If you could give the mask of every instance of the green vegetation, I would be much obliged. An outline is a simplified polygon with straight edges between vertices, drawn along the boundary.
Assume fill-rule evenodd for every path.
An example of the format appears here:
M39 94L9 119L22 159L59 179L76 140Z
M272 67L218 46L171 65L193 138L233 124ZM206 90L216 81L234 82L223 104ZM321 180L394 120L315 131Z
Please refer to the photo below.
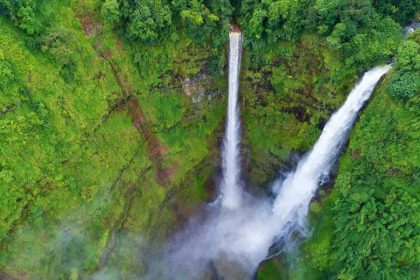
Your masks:
M362 72L395 56L396 63L358 122L347 149L341 161L335 185L331 193L320 191L319 200L311 205L312 236L302 247L296 263L289 269L282 258L264 263L258 279L302 278L313 279L415 279L419 263L418 232L418 171L419 31L402 41L402 25L413 21L420 4L417 0L354 1L344 0L322 1L262 0L258 1L156 0L91 0L71 1L0 0L0 279L4 274L20 279L83 279L100 272L112 277L129 279L141 277L154 253L149 244L161 244L204 202L212 197L225 112L227 36L230 22L237 22L245 35L241 84L244 154L250 183L256 191L264 191L279 169L287 168L292 152L305 152L312 146L330 115L341 103Z
M405 50L406 46L418 44L419 32L417 31L404 42L399 50L393 72L387 77L375 94L371 102L356 125L351 137L348 149L342 158L334 189L328 197L323 194L324 206L321 211L313 211L315 232L313 236L303 247L303 255L298 261L306 270L303 278L322 279L335 276L339 279L414 279L418 276L419 228L418 182L419 150L418 139L420 135L417 127L419 123L419 112L415 102L418 96L407 96L403 99L395 95L393 83L403 70L408 75L419 76L419 71L414 62L420 58L419 52L411 53Z
M412 104L418 104L419 98L418 93L420 86L418 76L420 69L420 42L419 33L415 32L410 38L402 43L398 50L396 58L397 62L396 74L392 78L388 88L390 95L397 99L410 100Z
M144 247L148 242L139 243L138 238L163 242L172 225L193 211L201 202L210 196L203 189L214 172L213 156L217 150L214 134L222 124L225 100L215 93L212 100L194 104L191 100L197 94L191 89L191 98L183 92L182 79L203 73L212 79L204 67L209 54L185 35L159 48L129 42L112 31L114 27L102 20L103 9L98 1L67 2L37 1L36 19L45 23L39 33L29 32L10 11L11 22L5 16L0 16L0 150L0 271L15 277L25 276L34 279L75 279L93 274L104 266L115 267L121 276L141 272L136 259L127 257ZM225 88L223 75L202 86L205 92L220 92ZM164 58L165 53L168 63L152 69L156 59ZM141 59L134 54L148 49L152 52ZM184 207L175 213L171 210L178 205ZM127 256L121 263L119 253ZM2 2L2 12L8 6Z
M378 9L373 2L368 0L360 1L337 0L331 1L320 0L316 1L286 1L264 0L260 1L243 1L241 8L242 17L240 22L245 32L247 45L252 51L252 58L259 62L266 51L264 46L274 44L282 40L291 41L297 41L303 33L316 33L326 37L329 47L333 50L341 51L344 65L342 70L352 71L359 71L377 61L388 59L396 45L396 38L399 34L399 25L387 14L387 10ZM408 1L413 10L418 11L420 4L416 1ZM392 7L396 10L403 9L408 3L395 3Z

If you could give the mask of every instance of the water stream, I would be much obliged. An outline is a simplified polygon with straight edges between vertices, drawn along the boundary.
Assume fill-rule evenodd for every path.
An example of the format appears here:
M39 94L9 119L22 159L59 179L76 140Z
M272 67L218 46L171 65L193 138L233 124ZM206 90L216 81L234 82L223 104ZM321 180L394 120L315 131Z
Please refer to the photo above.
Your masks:
M220 190L222 195L222 203L223 207L233 209L238 208L241 202L241 184L242 186L240 175L241 171L240 156L240 124L238 100L238 93L240 69L242 45L242 34L239 32L231 32L229 36L230 40L229 65L229 88L228 99L227 122L222 150L222 161L223 173L221 186Z

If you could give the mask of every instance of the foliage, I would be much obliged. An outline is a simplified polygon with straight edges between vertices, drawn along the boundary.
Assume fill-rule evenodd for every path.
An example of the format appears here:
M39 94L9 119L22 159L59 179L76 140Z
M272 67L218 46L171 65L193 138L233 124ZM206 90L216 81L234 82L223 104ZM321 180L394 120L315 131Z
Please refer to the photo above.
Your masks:
M405 25L410 24L420 9L420 2L416 0L381 0L379 1L375 1L373 2L375 6L381 13L389 15L397 21L404 26Z
M121 12L119 8L119 2L116 0L105 0L103 4L101 10L102 17L103 17L105 21L111 24L115 24L119 22L121 17Z
M395 74L390 81L388 90L390 95L397 99L408 100L418 96L420 85L419 77L420 69L420 34L417 30L415 33L402 43L398 50L396 57L397 65Z
M339 279L358 279L366 277L368 279L415 279L416 268L420 261L416 246L419 237L418 226L418 191L414 187L418 182L418 159L415 155L420 152L417 144L418 132L412 130L418 118L418 112L408 112L388 98L382 90L368 110L362 117L351 139L349 150L342 162L336 184L337 192L332 210L335 218L335 228L332 244L333 252L331 260L334 271L338 273ZM362 156L358 159L352 157L349 153L356 153Z
M142 1L138 0L134 1L124 0L121 5L122 15L127 23L127 33L129 37L139 39L146 42L155 40L171 27L172 17L170 7L166 0L150 0Z
M220 26L218 23L221 19L216 15L212 13L204 4L196 0L191 1L176 1L174 5L176 5L177 9L180 13L181 20L181 24L186 28L187 32L192 39L196 42L200 42L207 41L207 38L211 37L212 33Z
M358 1L339 0L329 1L319 0L315 1L273 0L262 0L260 1L243 1L241 5L241 13L240 22L245 32L247 46L251 49L251 54L254 62L261 63L260 57L267 45L272 45L282 40L295 41L304 33L313 33L317 32L321 35L326 36L330 49L342 52L342 60L349 69L363 70L375 62L389 59L396 47L400 36L400 26L386 14L379 12L370 0Z
M398 73L392 71L376 92L371 102L361 116L352 133L348 149L341 160L334 188L329 196L323 198L324 204L321 212L313 213L314 235L304 246L304 256L298 260L299 266L304 268L305 272L303 278L311 276L315 279L335 278L340 279L416 279L419 262L418 253L419 232L418 219L419 206L418 202L419 194L417 187L418 183L419 147L417 143L419 115L418 106L409 110L402 104L389 97L387 92Z
M42 31L43 26L37 15L38 10L40 1L32 0L24 0L20 1L12 0L0 0L0 8L3 7L5 8L10 16L15 22L19 27L31 35L38 34Z
M398 63L399 68L405 71L420 71L420 32L415 32L412 37L402 43L398 50L396 58Z
M112 0L106 0L102 6L102 15L108 22L113 23L121 27L125 32L129 38L146 43L156 43L169 37L173 40L179 37L180 33L185 32L197 44L205 45L205 44L217 47L226 42L226 33L228 26L228 21L232 13L232 8L229 1L225 0L216 2L212 1L192 0L194 1L178 0L174 1L160 0L150 0L144 1L134 0L126 0L119 2Z
M303 7L304 3L292 0L274 1L267 0L257 1L251 1L247 0L242 2L241 11L243 17L242 21L247 24L244 27L248 36L255 39L263 38L266 34L269 42L275 42L281 39L289 40L295 38L299 34L303 27L299 21L300 21L299 13Z
M246 0L241 2L240 12L241 16L240 21L241 26L244 30L247 41L246 42L255 53L259 54L264 46L266 40L268 44L272 44L282 40L294 40L298 38L302 31L305 23L302 16L303 16L307 7L306 1L284 0L280 1L266 0L258 1Z
M407 99L415 97L418 92L420 86L418 77L418 73L404 72L397 72L390 81L389 88L389 94L397 99Z
M71 31L63 28L51 28L46 31L46 35L42 36L40 40L40 44L42 52L47 52L51 54L58 63L62 64L67 64L71 62L72 51L72 47L74 35Z
M14 75L11 64L4 58L4 55L2 51L0 49L0 88L1 90L5 90L10 83L14 80Z

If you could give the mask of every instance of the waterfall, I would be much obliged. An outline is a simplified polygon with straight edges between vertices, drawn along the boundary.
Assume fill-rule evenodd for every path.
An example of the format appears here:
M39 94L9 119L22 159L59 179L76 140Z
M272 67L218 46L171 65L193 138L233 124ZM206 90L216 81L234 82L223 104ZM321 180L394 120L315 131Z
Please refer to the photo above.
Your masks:
M239 32L232 32L229 34L230 40L229 65L229 89L228 98L227 123L223 142L222 155L223 178L221 184L222 203L223 207L233 209L238 207L241 201L240 156L240 125L238 99L238 92L241 56L242 40L242 34Z
M274 203L273 212L277 216L279 225L283 227L291 223L298 226L304 226L304 220L307 213L310 202L320 182L324 178L330 173L331 168L340 154L343 144L345 144L352 126L360 110L365 102L370 96L379 80L391 67L387 66L376 67L366 72L360 81L351 92L344 104L331 118L325 126L320 137L310 152L299 162L295 172L289 174L280 186L280 190Z

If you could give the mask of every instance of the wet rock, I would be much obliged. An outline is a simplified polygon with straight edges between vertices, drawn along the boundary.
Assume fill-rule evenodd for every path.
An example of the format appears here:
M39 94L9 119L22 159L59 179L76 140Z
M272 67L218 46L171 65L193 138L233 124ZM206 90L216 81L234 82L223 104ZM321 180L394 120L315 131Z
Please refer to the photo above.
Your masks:
M403 34L404 36L405 37L409 35L417 29L420 28L420 22L415 22L404 28Z
M238 280L249 280L254 279L254 273L249 270L249 267L244 267L243 264L236 261L227 257L221 256L216 260L214 260L213 265L213 279L217 279L217 280L221 279Z
M211 90L210 87L213 80L207 76L206 73L200 73L196 75L186 78L181 81L182 90L186 95L190 97L192 101L195 105L200 106L206 101L209 101L216 97L220 92L217 90Z

